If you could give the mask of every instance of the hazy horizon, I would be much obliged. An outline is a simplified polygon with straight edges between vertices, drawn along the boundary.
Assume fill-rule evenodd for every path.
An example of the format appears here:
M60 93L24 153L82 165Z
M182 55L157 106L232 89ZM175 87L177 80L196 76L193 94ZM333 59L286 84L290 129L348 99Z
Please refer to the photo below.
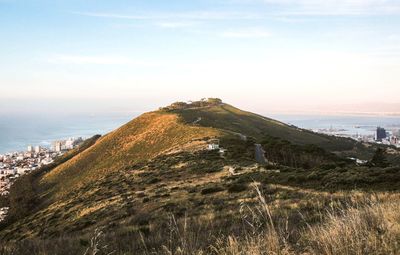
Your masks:
M156 98L134 99L64 99L35 99L31 100L25 99L4 99L0 101L0 115L24 115L28 114L37 115L73 115L77 116L82 115L100 115L104 116L111 115L131 114L133 117L143 113L156 110L160 107L166 106L177 101L187 101L199 100L200 98ZM221 98L224 102L245 110L268 116L272 114L315 115L351 115L356 116L360 115L379 116L400 116L400 103L371 103L359 104L331 105L327 104L323 105L304 104L296 107L266 102L257 102L253 100L244 101L239 99L228 100Z
M66 139L72 137L79 137L88 138L98 134L104 135L122 126L142 113L138 111L122 112L124 111L115 111L111 112L103 112L91 113L87 112L44 114L41 112L26 113L22 112L16 114L0 113L0 150L0 154L26 150L28 145L37 145L48 147L53 141ZM309 113L305 114L283 114L267 112L256 112L259 114L281 121L290 125L295 125L301 128L316 130L323 128L337 128L351 134L355 132L372 135L377 126L386 127L389 131L398 130L400 126L400 120L398 116L358 115L345 115L313 114ZM361 128L353 128L358 125Z
M177 101L195 100L205 97L218 97L238 107L261 113L360 113L387 114L400 113L400 75L400 2L392 0L329 0L325 1L303 0L230 0L160 1L95 1L38 1L0 0L0 90L0 112L24 112L61 113L133 111L144 112Z

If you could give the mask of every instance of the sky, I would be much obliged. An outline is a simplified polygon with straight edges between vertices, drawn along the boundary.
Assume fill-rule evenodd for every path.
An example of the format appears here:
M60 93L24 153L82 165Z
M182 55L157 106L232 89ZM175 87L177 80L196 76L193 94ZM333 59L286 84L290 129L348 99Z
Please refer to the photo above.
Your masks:
M0 0L0 112L62 112L66 113L85 112L146 111L177 101L195 100L205 97L218 97L239 107L258 112L383 112L400 112L400 0L167 0L64 0Z

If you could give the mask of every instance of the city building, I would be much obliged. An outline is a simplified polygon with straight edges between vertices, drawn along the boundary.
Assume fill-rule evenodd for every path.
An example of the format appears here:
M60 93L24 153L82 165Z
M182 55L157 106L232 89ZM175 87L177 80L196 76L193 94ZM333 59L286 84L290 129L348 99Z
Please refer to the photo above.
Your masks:
M61 151L73 149L81 143L83 142L83 139L80 137L76 138L68 138L67 140L63 140L55 141L52 143L52 150L54 150L56 152L61 152Z
M208 146L208 150L218 150L219 148L219 140L217 139L212 139L211 141L210 139Z
M54 150L57 152L61 152L62 150L62 142L58 141L56 141L54 146Z
M35 153L37 153L37 154L41 152L41 147L39 146L35 146L34 149Z
M74 147L74 139L70 139L72 138L69 139L65 141L65 145L66 149L73 149Z
M33 147L32 145L27 146L27 151L22 152L18 152L6 153L4 155L0 155L0 195L6 195L12 184L15 180L21 176L37 169L45 165L51 164L54 160L56 158L63 154L67 150L70 148L73 148L79 145L84 140L80 138L70 138L67 140L56 141L52 143L53 147L51 150L45 147L37 146L39 145Z
M386 138L387 138L387 134L385 129L380 127L377 127L377 129L375 135L375 140L377 141L381 141Z

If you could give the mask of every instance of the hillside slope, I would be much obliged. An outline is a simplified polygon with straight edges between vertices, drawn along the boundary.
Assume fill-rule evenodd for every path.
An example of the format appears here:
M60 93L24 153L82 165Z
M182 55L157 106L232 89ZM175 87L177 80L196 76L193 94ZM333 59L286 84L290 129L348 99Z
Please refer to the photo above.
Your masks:
M276 164L268 167L273 169L269 171L256 163L254 156L254 144L268 137L278 137L299 145L316 144L331 151L358 153L357 144L346 139L330 137L309 132L258 115L243 111L221 102L206 102L202 101L200 105L179 103L167 108L144 114L116 130L102 137L93 145L57 167L42 175L35 176L33 181L37 186L34 190L35 202L30 214L9 222L0 229L0 240L8 240L42 238L54 238L78 234L84 238L96 228L101 227L117 235L123 235L137 231L150 232L160 226L171 214L180 217L187 215L196 219L215 219L222 222L231 219L238 219L237 209L244 202L254 202L253 195L249 190L250 182L257 181L266 187L272 183L279 185L293 185L304 188L317 187L328 187L333 190L351 188L354 180L358 186L364 187L375 182L380 182L379 187L387 187L397 180L397 170L388 169L386 173L394 178L387 180L380 177L385 171L376 170L364 181L365 169L342 168L339 173L335 168L339 166L334 164L328 169L310 171ZM299 193L297 189L284 186L281 192L294 195L276 196L280 203L287 204L290 213L296 213L296 208L288 206ZM211 138L218 138L225 152L205 150ZM308 154L307 150L300 150L301 154ZM299 207L304 203L296 200ZM317 191L316 200L321 195ZM17 185L14 190L18 193Z
M206 127L211 127L223 130L227 130L256 138L257 140L261 140L267 136L275 137L283 139L295 144L305 145L306 144L313 144L323 148L329 151L351 156L363 158L368 158L372 155L370 150L361 144L351 139L320 134L288 125L284 123L256 114L238 109L228 104L223 103L207 107L199 107L179 109L175 109L171 111L178 114L188 123L196 122L199 125Z
M101 177L113 172L123 170L142 160L150 159L159 155L164 154L175 149L179 150L185 146L198 146L200 141L223 134L215 129L190 126L180 122L178 115L159 112L151 112L142 115L98 140L95 146L55 169L43 177L42 183L48 185L54 185L54 191L59 195L93 180Z

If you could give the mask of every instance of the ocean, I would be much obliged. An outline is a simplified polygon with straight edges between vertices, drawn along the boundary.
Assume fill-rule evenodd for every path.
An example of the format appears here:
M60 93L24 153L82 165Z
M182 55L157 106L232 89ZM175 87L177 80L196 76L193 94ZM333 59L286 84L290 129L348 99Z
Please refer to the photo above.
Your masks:
M79 137L88 138L96 134L105 134L119 127L137 116L139 114L115 113L114 114L78 115L27 115L23 114L5 115L0 115L0 154L10 152L26 150L28 145L38 145L46 147L50 146L52 141L74 137ZM334 129L338 130L345 135L352 135L356 134L365 135L373 135L377 126L383 127L390 131L400 129L400 117L378 116L333 116L311 115L299 115L265 114L265 115L289 124L308 129Z
M364 115L366 116L338 115L275 115L273 114L268 116L281 121L282 122L306 129L313 130L333 130L333 133L348 136L360 135L361 136L373 136L378 126L385 128L387 131L397 133L400 128L400 116L376 116Z
M0 114L0 155L8 152L25 151L28 145L39 145L45 147L49 147L52 141L74 137L79 137L88 138L99 133L103 135L121 126L134 118L138 114L124 114L119 113L115 114L107 114L57 115L40 115L14 114L12 115Z

